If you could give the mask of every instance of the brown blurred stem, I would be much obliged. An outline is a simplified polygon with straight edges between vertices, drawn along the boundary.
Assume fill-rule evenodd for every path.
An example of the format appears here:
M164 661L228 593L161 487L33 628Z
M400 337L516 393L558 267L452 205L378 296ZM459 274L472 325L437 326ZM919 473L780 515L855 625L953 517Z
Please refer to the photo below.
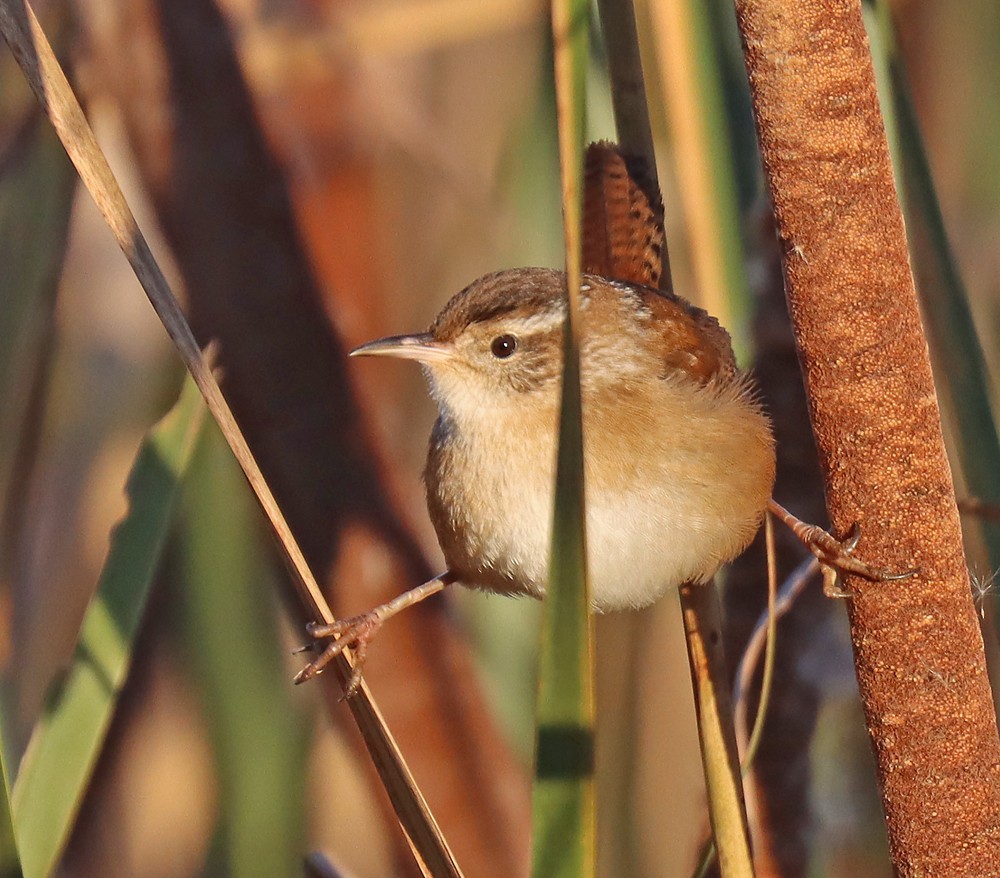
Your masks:
M850 655L825 654L821 661L813 660L818 648L827 649L838 642L836 637L827 635L836 606L817 588L806 588L780 623L772 694L760 746L752 767L755 822L760 831L755 838L754 856L758 877L804 878L808 871L812 833L810 752L822 694L822 682L803 668L847 665ZM807 413L806 398L787 310L770 206L765 204L754 216L758 270L750 274L758 278L753 333L755 356L754 374L766 408L771 416L778 449L778 466L774 497L805 521L821 524L826 522L819 467ZM724 593L726 652L733 672L765 605L765 554L762 534L728 571ZM777 528L777 572L783 582L805 556L804 548L787 528ZM756 692L751 692L749 708L756 711Z
M28 496L38 458L55 347L55 303L65 251L77 176L40 108L34 103L0 150L0 177L7 186L14 177L29 174L36 163L29 197L35 199L31 216L14 222L20 226L20 246L8 240L8 259L0 286L4 293L5 322L9 322L3 338L8 347L0 367L0 392L5 400L2 421L8 446L0 452L0 581L17 585L16 559L26 523L23 498ZM27 595L15 598L15 612L23 613ZM13 83L0 81L1 88L9 88ZM14 649L23 662L25 651ZM21 74L12 68L9 79ZM15 623L13 630L18 633L23 628ZM17 297L30 300L25 303L15 301Z
M122 91L128 129L161 224L185 278L193 325L201 337L218 339L226 390L312 568L323 583L330 583L340 535L351 522L362 522L388 552L393 581L381 585L398 593L434 574L389 500L372 451L373 445L347 374L345 351L322 308L319 289L300 239L284 175L265 140L224 18L213 0L163 0L150 4L129 4L125 16L148 15L148 28L164 52L169 140L165 143L148 112L149 92ZM390 651L402 640L408 647L386 676L376 680L401 749L429 761L421 775L422 786L463 867L476 874L507 875L522 863L527 842L516 800L505 789L522 776L493 721L475 677L468 649L442 613L440 603L433 602L396 621L379 646ZM125 40L134 49L130 70L145 69L139 44ZM337 581L332 599L342 606L344 583ZM370 581L360 600L369 601Z
M425 566L419 552L385 501L343 373L341 351L317 306L314 284L297 241L284 182L259 133L223 21L212 4L177 4L167 14L174 36L192 36L191 6L195 7L193 54L178 78L195 105L201 93L208 105L178 116L185 124L205 125L170 154L153 95L136 93L140 64L126 65L116 84L136 102L130 105L152 129L140 152L158 195L168 235L202 237L182 242L176 249L192 295L216 296L230 308L204 308L202 322L232 320L247 335L201 325L202 336L222 338L221 361L249 435L262 446L262 458L317 570L326 575L352 501L343 499L344 484L359 491L353 516L367 522L393 549L392 558L411 571ZM78 168L227 435L293 563L302 600L315 620L329 621L331 617L313 576L185 322L37 25L21 0L0 3L0 22L37 94L46 106ZM429 729L441 739L469 731L453 768L439 773L448 783L475 770L480 781L492 781L513 763L490 721L469 672L470 661L452 636L442 635L439 650L423 650L407 671L430 678L437 697L414 701L422 715L402 718L404 734L425 741ZM492 795L503 782L462 788L448 800L452 824L471 827L470 813L483 821L470 844L501 873L519 836L503 832L512 822L509 794ZM413 789L406 768L390 754L395 746L367 696L349 702L384 777ZM400 817L420 832L435 831L417 792ZM131 34L116 45L116 57L128 56L127 47L155 66L148 44L136 45ZM317 373L280 378L279 353L289 353L292 368L315 365ZM439 846L434 868L442 874L456 874L448 851ZM313 471L309 464L325 453L336 462ZM325 687L334 715L338 687ZM274 407L255 406L255 393ZM247 365L247 344L258 363ZM306 333L297 339L288 324ZM460 700L467 712L454 716ZM193 210L188 218L177 205ZM270 336L282 337L287 350ZM267 365L246 375L252 365Z
M872 564L898 570L919 566L919 576L901 583L871 583L848 578L854 597L848 604L859 684L878 769L894 867L900 875L1000 875L1000 746L977 619L970 592L952 483L942 440L939 416L859 4L850 0L736 0L762 153L782 246L786 287L808 391L810 412L834 531L843 535L857 521L864 533L857 554Z
M278 505L164 275L132 213L76 97L38 21L26 0L0 0L0 30L82 179L192 377L265 512L294 575L292 582L307 613L318 621L329 622L333 617L313 574ZM422 862L428 864L430 874L459 876L460 872L369 693L363 688L349 704L386 788L395 790L396 812L408 842ZM334 668L343 684L350 674L350 665L339 656Z

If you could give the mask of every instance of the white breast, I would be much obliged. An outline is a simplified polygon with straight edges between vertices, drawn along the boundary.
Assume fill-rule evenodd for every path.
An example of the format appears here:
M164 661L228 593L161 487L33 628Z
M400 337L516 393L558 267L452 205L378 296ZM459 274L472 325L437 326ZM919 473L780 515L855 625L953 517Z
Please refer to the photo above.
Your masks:
M727 393L661 382L663 394L683 394L682 400L665 397L660 407L623 396L610 418L602 419L591 414L596 407L585 402L585 430L588 558L592 603L598 611L643 607L685 581L706 579L745 547L759 526L773 481L774 451L766 419L735 389ZM449 484L449 492L429 491L429 508L448 563L468 586L509 593L544 594L550 548L555 454L555 410L528 419L523 411L481 410L473 406L437 429L451 431L428 461L428 484Z

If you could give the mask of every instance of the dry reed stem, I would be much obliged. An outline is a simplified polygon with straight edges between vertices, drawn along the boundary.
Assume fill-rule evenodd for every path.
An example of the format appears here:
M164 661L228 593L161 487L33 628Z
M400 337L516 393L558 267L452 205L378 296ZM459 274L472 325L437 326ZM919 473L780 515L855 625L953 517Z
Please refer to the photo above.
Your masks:
M700 70L699 38L695 19L699 14L690 0L648 3L652 28L658 43L659 77L669 119L677 192L680 198L688 239L696 293L688 296L719 319L724 326L732 325L731 281L727 276L725 257L719 253L725 242L721 236L720 199L709 195L718 191L720 183L713 168L711 135L704 120L709 111L705 106L706 83Z
M863 527L858 556L874 564L899 570L919 566L919 576L895 584L847 580L855 595L848 605L860 688L878 768L894 866L899 875L999 875L1000 866L1000 748L979 627L970 592L951 477L942 440L939 415L859 5L849 0L736 0L760 141L783 251L786 286L806 380L831 519L836 532L843 533L856 521Z
M659 250L660 264L657 274L662 289L670 290L672 281L668 247L662 228L662 202L635 16L634 0L599 0L600 17L607 56L618 145L635 183L642 189L650 206L659 212L660 233L662 240ZM646 282L637 277L630 279L636 282Z
M750 852L746 810L729 683L726 677L726 667L722 634L721 607L714 582L704 584L683 584L679 591L688 651L689 663L699 728L699 738L709 804L709 812L720 872L723 878L752 878L754 871Z

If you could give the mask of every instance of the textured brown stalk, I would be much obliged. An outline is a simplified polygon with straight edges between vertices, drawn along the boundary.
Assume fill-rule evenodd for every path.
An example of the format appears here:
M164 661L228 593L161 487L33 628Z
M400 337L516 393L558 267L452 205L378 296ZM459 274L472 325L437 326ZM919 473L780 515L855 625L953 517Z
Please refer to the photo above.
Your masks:
M345 607L344 586L357 588L350 612L368 607L379 590L397 593L429 576L428 566L388 500L347 374L343 348L324 313L318 286L299 238L284 176L263 138L225 21L210 0L180 0L174 2L109 5L89 21L106 84L120 101L142 176L185 281L195 330L203 337L221 340L219 359L228 396L312 568L323 582L330 582L346 525L388 549L381 582L347 569L339 569L332 598L339 614ZM391 666L372 659L366 675L380 695L403 752L413 759L415 773L459 859L472 873L497 876L515 873L526 860L527 784L492 720L473 672L468 650L438 606L427 604L395 621L379 638L378 651L394 656Z
M840 534L859 521L863 535L857 554L871 563L897 570L920 567L916 578L893 583L847 580L854 597L848 604L859 683L878 769L894 867L900 875L985 876L1000 875L1000 747L978 624L971 597L951 477L944 451L939 416L859 4L848 0L736 0L761 147L783 252L786 288L802 362L832 525Z

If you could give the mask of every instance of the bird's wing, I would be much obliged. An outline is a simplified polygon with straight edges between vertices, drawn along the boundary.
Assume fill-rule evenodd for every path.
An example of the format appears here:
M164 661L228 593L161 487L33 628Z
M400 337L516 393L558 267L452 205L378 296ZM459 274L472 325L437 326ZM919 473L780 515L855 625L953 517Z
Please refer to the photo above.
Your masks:
M665 374L683 373L706 385L715 379L733 375L737 368L729 334L714 317L677 295L645 287L636 287L637 291L658 327Z

